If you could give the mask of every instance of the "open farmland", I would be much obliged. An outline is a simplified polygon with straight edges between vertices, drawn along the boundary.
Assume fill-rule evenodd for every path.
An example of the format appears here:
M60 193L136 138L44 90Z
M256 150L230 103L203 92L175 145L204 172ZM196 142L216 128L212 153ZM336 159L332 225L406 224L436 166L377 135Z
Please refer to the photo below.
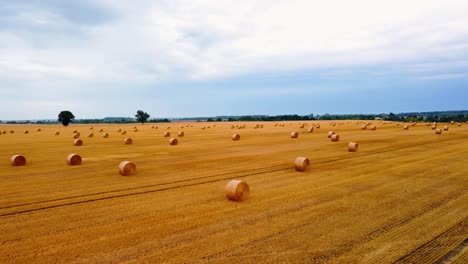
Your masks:
M468 124L438 124L438 128L450 127L439 135L429 126L421 123L404 130L404 124L373 122L377 130L361 129L363 122L337 120L335 127L329 121L309 122L302 129L299 122L283 122L284 127L263 121L263 128L253 128L257 123L180 123L136 125L138 132L133 131L134 125L92 125L94 137L88 137L90 125L0 125L0 131L8 131L0 136L0 263L190 263L197 262L230 263L346 263L439 262L468 263ZM226 200L225 187L230 178L242 180L250 185L250 198L243 203ZM126 177L119 175L118 164L126 159L137 165L137 174ZM310 169L304 172L294 170L295 157L307 157L310 161ZM68 166L65 159L70 152L82 155L83 165ZM10 166L10 157L15 154L25 155L27 166ZM83 146L74 146L73 130L80 131ZM332 142L326 135L332 130L339 134L339 142ZM347 152L349 141L359 142L357 152ZM312 123L321 125L311 133L306 132ZM178 138L179 145L168 144L171 137ZM133 138L133 145L123 144L126 137ZM241 140L233 141L230 136L236 132ZM290 138L291 131L299 132L298 138ZM178 131L184 131L184 137L177 137ZM246 124L244 129L230 127ZM126 130L127 134L117 133L118 129ZM170 131L170 137L163 137L165 131ZM110 135L107 139L102 136L105 131Z

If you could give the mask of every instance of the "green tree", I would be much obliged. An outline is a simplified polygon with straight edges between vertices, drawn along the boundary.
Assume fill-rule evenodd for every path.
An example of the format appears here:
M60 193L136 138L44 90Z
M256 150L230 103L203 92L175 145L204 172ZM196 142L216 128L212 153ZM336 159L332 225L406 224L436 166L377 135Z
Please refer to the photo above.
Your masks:
M65 110L66 111L61 111L58 116L58 121L62 123L64 126L68 126L70 122L74 122L72 121L76 118L75 117L71 111Z
M141 110L138 110L136 116L135 114L136 120L141 123L142 123L142 125L147 121L150 116L149 114Z

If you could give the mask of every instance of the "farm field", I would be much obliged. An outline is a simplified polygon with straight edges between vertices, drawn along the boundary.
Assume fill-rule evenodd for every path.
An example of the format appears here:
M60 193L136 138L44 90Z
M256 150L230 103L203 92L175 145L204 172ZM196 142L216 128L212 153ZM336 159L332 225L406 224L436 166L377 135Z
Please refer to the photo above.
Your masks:
M0 263L311 263L468 263L468 124L438 124L438 128L450 127L439 135L422 122L403 130L408 123L384 123L373 120L376 130L361 130L363 121L337 121L334 127L330 121L307 121L305 128L300 128L301 122L281 122L285 127L262 121L263 128L256 128L254 122L182 123L136 125L138 132L133 131L134 124L118 125L99 124L89 125L0 125L0 131L8 131L0 137ZM226 200L225 187L230 179L239 179L249 184L251 193L248 201L236 202ZM137 174L128 177L119 175L118 164L127 159L137 165ZM310 161L310 169L304 172L294 170L295 157L307 157ZM70 152L82 155L83 165L68 166L65 159ZM25 155L27 166L11 166L10 157L15 154ZM74 146L73 130L81 132L82 146ZM176 146L169 145L169 137L162 137L165 130L180 141ZM326 135L331 129L341 136L338 142L332 142ZM359 144L357 152L348 152L347 147L351 140ZM311 134L306 130L313 124L321 124ZM240 135L240 141L233 141L230 136L236 132ZM129 136L134 143L126 146L123 140ZM299 137L294 139L289 136L292 131L298 131ZM231 127L246 124L244 130ZM94 137L87 137L92 125ZM178 131L184 131L185 137L177 137ZM108 138L101 137L104 132L110 133ZM127 134L117 133L122 128Z

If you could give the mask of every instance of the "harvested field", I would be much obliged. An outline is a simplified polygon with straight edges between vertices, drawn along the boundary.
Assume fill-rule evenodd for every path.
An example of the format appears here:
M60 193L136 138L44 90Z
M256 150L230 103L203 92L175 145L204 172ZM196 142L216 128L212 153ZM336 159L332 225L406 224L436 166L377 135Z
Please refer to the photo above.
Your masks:
M300 137L290 140L291 128L299 128L303 122L284 122L283 126L263 121L261 129L254 129L256 123L172 123L167 132L177 133L177 128L184 126L183 143L174 148L151 124L141 125L133 132L133 125L95 125L98 131L128 131L128 136L110 132L110 138L90 137L79 149L71 143L72 130L89 131L89 125L0 125L0 131L30 131L25 133L3 134L0 140L0 263L313 263L441 263L445 262L466 263L468 256L468 124L451 125L449 130L437 136L429 126L418 124L407 130L401 129L404 124L373 122L379 127L375 131L361 129L362 125L353 120L333 125L328 121L313 121L316 128L313 133L306 133L307 127L299 129ZM226 185L231 180L245 181L250 186L250 196L244 201L236 202L226 199ZM125 160L133 162L139 171L125 178L119 174L118 165ZM297 156L310 159L310 169L304 172L296 172L294 162ZM68 166L64 159L76 151L82 158L81 166ZM27 160L26 166L11 166L10 157L20 152ZM232 141L233 128L244 126L241 141ZM340 141L333 142L325 136L330 129L340 135ZM348 152L348 145L351 141L360 143L358 152ZM132 147L121 143L127 136L133 139ZM170 124L157 124L164 128Z

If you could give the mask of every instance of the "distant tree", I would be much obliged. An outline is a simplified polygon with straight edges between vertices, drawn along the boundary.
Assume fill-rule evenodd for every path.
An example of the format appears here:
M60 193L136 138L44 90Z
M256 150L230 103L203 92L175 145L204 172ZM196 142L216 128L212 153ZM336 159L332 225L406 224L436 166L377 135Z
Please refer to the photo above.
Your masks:
M150 116L149 114L141 110L138 110L136 115L135 116L138 122L142 123L142 125L147 121Z
M72 121L76 118L75 117L72 112L65 110L66 111L61 111L58 116L58 121L62 123L64 126L68 126L70 122L74 122Z
M222 122L222 118L217 118L216 121L218 122Z

